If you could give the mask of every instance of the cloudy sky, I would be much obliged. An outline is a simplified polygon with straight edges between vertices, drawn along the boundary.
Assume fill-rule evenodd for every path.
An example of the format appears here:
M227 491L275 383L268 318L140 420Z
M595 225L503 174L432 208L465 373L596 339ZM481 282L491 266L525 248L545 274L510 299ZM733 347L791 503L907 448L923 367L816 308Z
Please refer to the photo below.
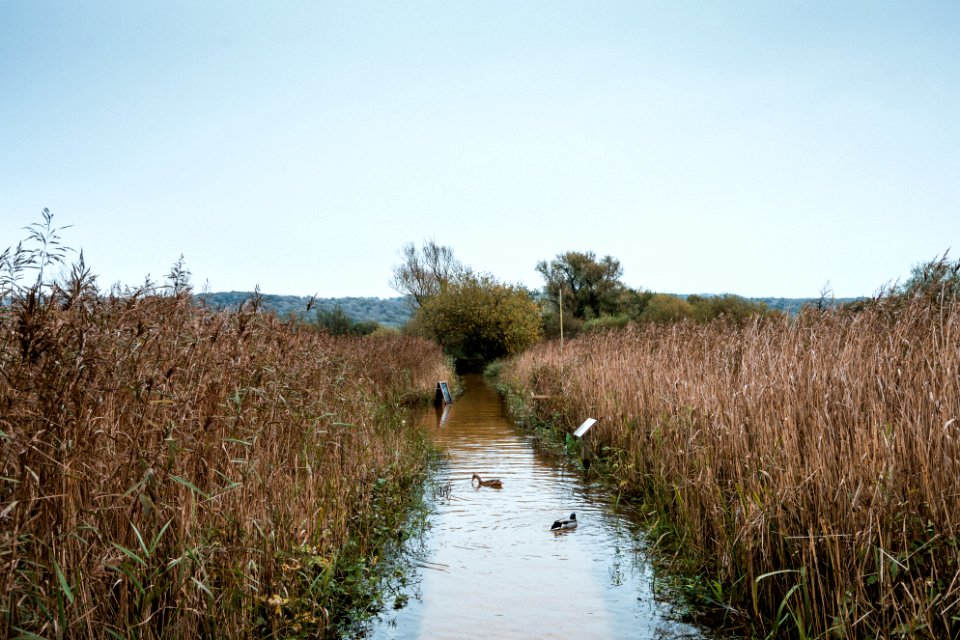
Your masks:
M53 211L68 245L83 249L102 286L161 278L182 253L198 287L326 296L394 296L388 284L401 245L431 239L451 247L462 261L503 280L540 287L535 263L571 249L618 257L629 286L676 293L729 292L750 296L817 296L828 282L837 296L865 295L951 247L960 255L960 8L956 2L534 2L320 2L1 0L0 5L0 249L16 243L45 206Z

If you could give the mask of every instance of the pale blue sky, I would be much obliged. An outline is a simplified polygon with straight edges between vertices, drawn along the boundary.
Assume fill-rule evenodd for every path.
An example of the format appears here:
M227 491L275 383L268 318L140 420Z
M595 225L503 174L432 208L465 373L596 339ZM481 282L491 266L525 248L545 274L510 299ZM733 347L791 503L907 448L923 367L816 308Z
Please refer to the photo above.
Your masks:
M626 284L658 291L732 293L750 296L816 296L828 280L838 296L864 295L949 248L960 254L960 5L954 2L195 2L0 0L0 249L16 243L45 206L53 211L70 245L83 248L103 287L161 277L182 252L199 286L290 294L394 296L388 284L400 245L429 238L450 246L465 263L508 281L540 287L534 264L571 249L620 258Z

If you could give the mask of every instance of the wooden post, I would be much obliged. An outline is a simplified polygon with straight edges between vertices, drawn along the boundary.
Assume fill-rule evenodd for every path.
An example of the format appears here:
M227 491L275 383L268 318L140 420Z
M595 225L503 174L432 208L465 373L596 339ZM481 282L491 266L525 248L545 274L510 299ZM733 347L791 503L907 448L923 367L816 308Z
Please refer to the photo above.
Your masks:
M563 359L563 347L564 339L563 316L562 291L562 284L559 289L559 309L560 331L560 345L561 371L562 373Z
M581 462L584 470L589 470L591 462L592 454L591 439L587 433L581 439Z
M580 439L581 445L581 458L582 464L585 470L589 468L592 455L592 449L588 435L590 429L598 420L588 417L578 428L574 433L574 436Z

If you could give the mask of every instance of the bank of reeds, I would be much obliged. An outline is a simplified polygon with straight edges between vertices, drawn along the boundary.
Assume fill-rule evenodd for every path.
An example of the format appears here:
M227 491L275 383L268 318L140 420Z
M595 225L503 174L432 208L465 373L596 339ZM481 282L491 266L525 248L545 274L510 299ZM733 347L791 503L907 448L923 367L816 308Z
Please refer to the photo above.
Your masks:
M501 378L525 395L550 396L526 401L539 416L570 431L587 416L602 418L591 434L595 449L604 451L623 492L643 500L660 521L657 530L701 595L725 614L727 623L763 637L840 638L960 638L960 322L960 305L917 300L883 300L858 312L807 310L795 318L768 319L743 327L722 323L635 326L624 332L582 336L565 344L562 358L556 341L524 354L502 368Z
M428 446L415 426L402 421L396 409L419 396L432 394L435 381L450 376L438 346L407 337L333 338L258 311L255 299L236 312L217 312L195 306L187 293L167 298L149 295L98 296L83 273L61 288L19 289L0 311L0 637L63 638L315 637L330 632L369 586L382 542L395 537L410 487L422 470Z

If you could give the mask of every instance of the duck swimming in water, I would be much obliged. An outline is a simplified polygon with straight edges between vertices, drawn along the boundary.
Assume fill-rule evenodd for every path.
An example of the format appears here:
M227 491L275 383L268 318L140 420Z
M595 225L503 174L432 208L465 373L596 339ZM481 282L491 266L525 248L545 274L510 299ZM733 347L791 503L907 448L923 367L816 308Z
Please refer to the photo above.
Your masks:
M571 513L571 517L557 520L551 525L551 530L555 531L562 530L566 530L576 528L578 524L575 513Z
M478 483L478 487L489 487L498 489L502 488L502 481L498 479L482 480L478 474L474 473L471 480L472 484L475 479Z

